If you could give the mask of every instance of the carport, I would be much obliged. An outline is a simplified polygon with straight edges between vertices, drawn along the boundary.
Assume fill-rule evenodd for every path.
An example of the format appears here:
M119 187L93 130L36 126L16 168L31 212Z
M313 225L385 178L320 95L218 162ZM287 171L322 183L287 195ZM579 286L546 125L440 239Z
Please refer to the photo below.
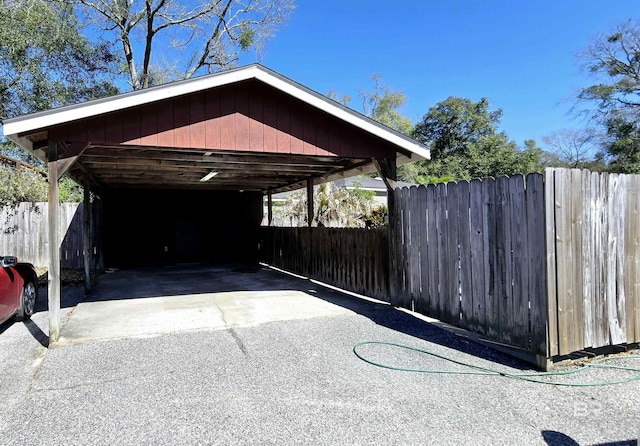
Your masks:
M395 187L397 165L429 157L429 152L424 146L259 64L120 95L4 120L4 132L7 137L48 164L49 177L49 246L61 247L58 220L59 197L58 180L66 174L85 187L84 240L85 286L90 287L90 260L94 245L90 207L91 194L99 198L102 208L97 222L105 249L101 252L109 265L145 265L167 262L212 262L224 260L252 260L256 247L256 235L262 220L262 201L265 194L269 201L267 224L271 224L271 194L306 187L310 197L313 185L377 170L390 190ZM48 292L51 342L58 341L60 318L60 249L50 249ZM313 214L313 201L309 199L309 215Z

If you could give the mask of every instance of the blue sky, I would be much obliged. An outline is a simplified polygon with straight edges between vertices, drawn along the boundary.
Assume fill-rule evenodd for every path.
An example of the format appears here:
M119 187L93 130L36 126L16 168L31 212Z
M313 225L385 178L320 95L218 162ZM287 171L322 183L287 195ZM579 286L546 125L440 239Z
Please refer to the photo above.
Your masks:
M414 122L419 121L432 105L451 96L463 96L475 101L487 96L493 109L502 108L504 112L501 128L521 146L525 139L534 138L540 145L542 136L563 128L583 128L585 123L571 114L576 90L590 82L581 71L577 56L594 35L605 32L619 21L640 18L640 0L538 0L426 0L381 2L361 0L298 0L297 7L285 28L281 29L269 43L258 62L312 89L325 94L332 90L353 96L352 108L361 109L357 91L373 89L372 74L381 74L384 84L404 92L408 101L402 112Z

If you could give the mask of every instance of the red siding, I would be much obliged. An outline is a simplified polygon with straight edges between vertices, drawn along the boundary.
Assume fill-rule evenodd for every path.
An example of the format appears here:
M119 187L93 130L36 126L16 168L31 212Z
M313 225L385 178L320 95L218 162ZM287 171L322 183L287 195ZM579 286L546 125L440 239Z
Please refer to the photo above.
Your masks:
M209 150L226 150L366 158L390 156L394 149L391 145L368 133L256 81L250 81L126 110L55 128L52 132L63 140L111 145L141 145Z
M205 93L205 120L206 143L205 147L212 148L222 148L221 137L221 110L220 95L218 90L212 90Z
M206 127L207 125L205 117L206 116L205 109L205 95L194 95L191 97L190 108L190 127L191 147L206 147Z

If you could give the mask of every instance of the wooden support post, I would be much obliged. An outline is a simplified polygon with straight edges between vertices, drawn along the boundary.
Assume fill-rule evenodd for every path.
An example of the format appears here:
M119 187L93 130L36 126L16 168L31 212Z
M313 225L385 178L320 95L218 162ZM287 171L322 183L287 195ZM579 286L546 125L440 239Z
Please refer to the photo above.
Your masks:
M309 178L311 179L307 179L307 207L308 223L308 227L311 227L314 215L313 192L313 179Z
M94 217L96 238L95 243L97 247L97 257L95 267L96 271L104 272L104 254L103 256L104 248L104 234L103 230L104 226L104 220L103 199L102 190L99 190L95 198L96 205Z
M382 159L375 159L374 162L376 168L387 188L387 204L389 225L393 221L395 221L395 206L393 190L397 187L397 167L395 158L386 158Z
M48 154L48 183L49 181L48 202L49 255L48 270L48 297L49 319L49 340L51 343L55 342L59 339L60 323L60 255L59 224L59 167L57 162L58 156L58 141L49 141Z
M395 190L397 179L397 166L395 158L386 158L382 159L375 159L373 160L377 170L384 182L387 188L387 204L388 214L389 236L388 266L389 302L397 302L397 284L399 279L397 269L400 253L400 247L396 242L396 237L400 229L398 228L399 220L396 216Z
M83 221L83 249L85 282L85 293L89 292L91 288L91 276L92 254L92 246L93 246L91 234L91 224L92 218L90 194L90 186L88 180L85 179L84 184Z
M272 210L273 203L272 200L272 192L269 188L267 197L268 207L268 227L272 226L273 215Z

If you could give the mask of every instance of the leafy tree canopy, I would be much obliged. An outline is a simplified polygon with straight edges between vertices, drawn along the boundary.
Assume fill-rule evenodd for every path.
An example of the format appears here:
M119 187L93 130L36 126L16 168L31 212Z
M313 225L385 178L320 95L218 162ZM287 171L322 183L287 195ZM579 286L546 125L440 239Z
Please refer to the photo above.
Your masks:
M617 25L609 32L595 37L581 56L587 70L595 80L593 84L579 91L578 98L582 101L596 105L594 117L604 127L606 135L602 144L603 151L600 155L600 159L608 161L610 170L622 173L640 173L640 24L630 20Z
M388 127L406 135L410 135L413 130L413 123L401 113L399 109L405 104L407 99L404 93L400 91L393 91L389 86L382 84L382 77L375 73L372 77L375 85L374 90L370 91L365 90L361 90L360 94L363 104L363 112L374 120Z
M640 108L640 26L631 20L617 25L609 33L596 36L581 56L585 61L586 68L597 82L579 91L579 99L596 102L601 112L607 113L611 111L617 112L622 110L631 114L637 119Z
M104 45L93 44L80 34L79 26L72 8L63 2L54 0L0 0L0 116L9 117L52 108L89 99L103 97L117 92L110 82L110 71L113 67L114 58Z
M539 170L542 152L531 140L522 151L503 131L498 133L502 109L491 111L488 99L483 98L478 102L458 97L450 97L430 108L421 121L416 126L412 137L430 147L433 160L414 163L419 182L438 182L522 173L527 173Z
M80 34L79 25L71 7L63 2L55 0L0 0L0 117L11 117L114 94L117 90L110 81L115 59L104 45L92 44ZM36 159L0 136L0 150L7 155L35 163Z
M471 144L477 143L483 138L496 135L498 125L503 113L501 109L493 111L489 110L489 102L485 97L476 103L469 99L457 97L450 97L430 108L421 121L416 125L413 135L415 139L429 145L434 159L440 159L447 155L458 154L464 154Z

